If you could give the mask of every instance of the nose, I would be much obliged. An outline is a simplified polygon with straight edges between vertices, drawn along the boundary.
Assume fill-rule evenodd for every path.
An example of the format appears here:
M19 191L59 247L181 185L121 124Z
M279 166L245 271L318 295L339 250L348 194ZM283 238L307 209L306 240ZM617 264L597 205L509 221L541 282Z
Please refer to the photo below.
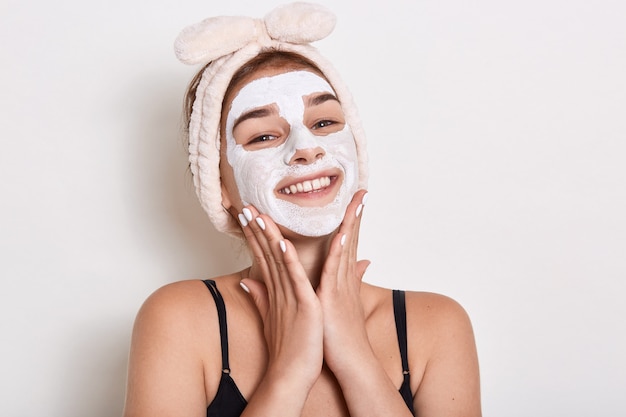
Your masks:
M289 162L289 165L293 165L298 164L307 165L312 163L321 158L325 155L325 151L320 147L319 146L312 148L296 149L294 153Z
M288 139L291 150L290 155L285 162L289 165L294 165L298 164L305 165L311 164L325 156L325 150L320 145L316 136L307 130L305 129L299 129L293 132Z

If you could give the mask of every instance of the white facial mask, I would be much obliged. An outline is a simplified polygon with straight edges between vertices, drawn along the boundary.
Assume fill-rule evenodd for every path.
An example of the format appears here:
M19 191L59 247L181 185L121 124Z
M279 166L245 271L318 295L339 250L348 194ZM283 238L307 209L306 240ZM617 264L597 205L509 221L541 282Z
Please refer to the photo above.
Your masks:
M252 81L241 89L232 102L226 123L227 160L233 168L235 180L243 203L253 205L262 213L269 215L276 223L304 236L324 236L334 231L342 221L346 208L357 189L358 179L358 167L355 141L348 125L340 131L323 136L315 136L303 122L305 108L303 97L316 93L328 92L334 94L333 89L324 79L309 71L294 71ZM234 141L233 124L244 112L274 103L278 108L279 114L290 126L290 133L286 140L278 146L249 151ZM323 207L303 207L276 197L277 184L285 178L310 177L328 168L337 168L343 172L343 181L334 200ZM325 155L310 164L289 164L297 149L318 148L324 149Z

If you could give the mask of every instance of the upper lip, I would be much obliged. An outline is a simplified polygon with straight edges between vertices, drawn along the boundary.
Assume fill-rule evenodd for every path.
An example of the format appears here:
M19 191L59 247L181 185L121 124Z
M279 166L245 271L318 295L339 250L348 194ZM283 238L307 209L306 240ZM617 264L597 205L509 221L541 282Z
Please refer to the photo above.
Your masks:
M291 178L281 181L277 187L277 192L281 194L293 194L303 192L317 191L325 188L329 186L333 180L340 175L336 172L322 172L310 176L298 178Z

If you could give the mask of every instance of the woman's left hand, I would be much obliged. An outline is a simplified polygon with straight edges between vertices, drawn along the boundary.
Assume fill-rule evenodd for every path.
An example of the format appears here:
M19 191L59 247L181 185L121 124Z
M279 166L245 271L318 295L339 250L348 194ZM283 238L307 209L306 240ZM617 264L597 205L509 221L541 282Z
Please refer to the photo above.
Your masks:
M348 206L342 223L331 243L327 259L324 265L317 293L322 307L324 335L323 339L324 357L325 362L337 377L343 371L348 372L366 357L372 357L372 350L369 342L365 325L365 316L360 294L362 278L370 262L366 260L356 261L361 217L367 193L364 189L356 193Z

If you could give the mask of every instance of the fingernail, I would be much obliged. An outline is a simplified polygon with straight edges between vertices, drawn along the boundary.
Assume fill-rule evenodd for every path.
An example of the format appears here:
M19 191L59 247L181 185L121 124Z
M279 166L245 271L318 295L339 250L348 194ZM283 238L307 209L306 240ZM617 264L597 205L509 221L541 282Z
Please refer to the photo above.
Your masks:
M369 194L367 191L363 196L362 201L362 205L365 205L368 199Z
M359 205L356 210L356 216L357 218L360 214L363 208L363 204L359 204Z
M250 221L252 220L252 215L251 211L247 208L243 208L242 212L247 220Z
M238 218L242 226L245 227L248 225L248 221L244 215L242 214L238 214Z
M282 240L280 240L279 243L280 248L283 253L286 253L286 249L287 250L285 242Z
M346 234L342 234L344 235L342 236L340 242L341 246L344 246L346 239Z
M239 283L241 287L246 293L250 293L250 291L248 287L242 282Z
M258 217L255 219L259 227L263 230L267 229L266 228L265 224L262 218Z

